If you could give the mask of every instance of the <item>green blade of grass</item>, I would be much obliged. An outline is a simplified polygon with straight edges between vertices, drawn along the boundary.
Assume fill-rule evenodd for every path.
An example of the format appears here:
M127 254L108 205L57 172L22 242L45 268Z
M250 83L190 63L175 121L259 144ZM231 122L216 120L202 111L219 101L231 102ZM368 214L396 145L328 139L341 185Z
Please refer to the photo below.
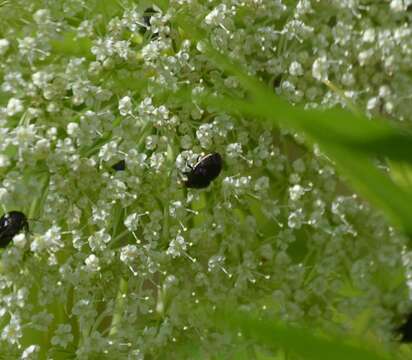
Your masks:
M298 106L293 106L276 96L273 91L243 70L241 65L235 63L211 47L205 39L201 30L192 30L191 35L194 39L204 41L207 56L220 68L236 76L243 87L248 93L248 99L233 98L222 94L212 95L206 92L195 98L207 105L217 107L220 111L239 113L260 120L265 119L293 130L304 133L311 142L320 144L323 152L331 158L351 182L355 189L376 206L382 209L390 219L406 233L412 236L412 224L409 205L412 201L412 192L401 188L392 182L384 173L379 171L373 164L370 158L379 156L398 161L412 162L410 154L412 147L412 135L380 120L370 120L366 118L341 109L333 109L325 111L317 110L305 110ZM187 18L183 17L182 26L187 29Z
M407 130L398 128L381 119L370 120L364 116L340 109L333 109L325 111L319 110L305 110L300 106L292 106L280 98L274 95L273 91L255 78L247 74L242 65L236 62L213 48L207 40L207 34L189 17L183 14L179 18L179 25L184 29L185 34L196 41L202 41L205 55L221 69L236 76L243 88L248 91L252 101L239 100L235 107L225 107L240 110L254 116L259 115L267 118L268 116L279 124L293 129L297 131L302 131L314 137L316 141L321 141L326 144L339 144L352 149L376 156L384 156L395 160L408 162L412 164L410 153L412 149L412 134Z
M244 88L249 91L252 101L248 102L247 106L256 108L254 112L258 111L266 117L270 114L271 119L282 125L298 131L302 131L314 137L317 141L321 141L326 144L339 144L370 155L383 156L396 160L412 163L410 153L412 149L412 134L408 131L400 129L380 119L371 120L361 116L342 109L318 110L305 110L300 106L293 106L278 97L267 87L250 76L238 65L231 62L225 57L216 51L208 48L208 56L224 69L237 76Z
M298 111L290 105L291 111L286 117L301 126L296 126L291 128L298 128L306 134L311 141L319 144L326 155L332 159L356 189L376 206L382 209L395 224L403 229L407 234L412 235L412 224L410 212L410 205L412 201L412 193L395 185L388 176L376 168L368 157L368 152L361 152L342 134L335 133L334 137L340 141L329 141L326 121L323 131L314 120L311 124L308 120L304 110ZM250 103L245 101L221 96L217 97L206 95L200 99L206 103L225 111L229 109L259 119L267 119L279 125L284 125L290 123L283 117L278 115L276 110L261 102ZM343 120L334 118L333 121L341 121ZM297 116L302 112L302 116Z
M346 339L321 334L312 329L290 326L271 320L265 319L263 320L251 315L225 309L217 312L215 318L217 326L223 329L239 332L248 339L251 339L266 347L271 348L278 346L290 352L300 355L303 359L314 360L387 360L393 358L387 354L380 351L379 354L359 345L352 340L350 344Z

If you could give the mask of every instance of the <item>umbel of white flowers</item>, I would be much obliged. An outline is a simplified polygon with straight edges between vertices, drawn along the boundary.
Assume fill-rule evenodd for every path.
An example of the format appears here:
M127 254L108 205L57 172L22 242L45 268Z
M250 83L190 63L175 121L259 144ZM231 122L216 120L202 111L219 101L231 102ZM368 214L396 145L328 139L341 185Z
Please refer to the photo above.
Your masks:
M97 1L74 0L48 2L47 10L42 0L17 0L0 4L0 202L5 212L17 209L27 215L31 232L18 234L2 253L0 279L0 350L6 359L52 358L61 350L79 359L127 359L162 358L166 353L173 354L176 344L200 340L208 348L229 355L238 341L230 334L211 332L212 320L200 314L226 302L279 319L303 322L329 330L346 328L352 319L361 317L366 306L372 315L368 330L384 341L391 340L393 323L411 304L405 283L390 292L378 274L398 278L405 241L376 213L343 186L331 163L316 147L305 151L302 136L207 106L166 95L188 87L195 93L245 95L236 78L224 72L204 55L205 42L197 41L178 24L181 12L192 15L210 43L274 89L277 94L293 104L322 109L345 105L349 100L368 114L379 114L406 122L412 121L405 74L410 74L412 46L410 0L395 0L362 5L355 1L263 0L204 2L193 0L171 0L167 8L123 5L104 12ZM203 155L219 152L225 162L221 174L203 189L186 188L187 177ZM403 252L404 267L411 272L410 254ZM342 90L339 94L325 85L325 81Z

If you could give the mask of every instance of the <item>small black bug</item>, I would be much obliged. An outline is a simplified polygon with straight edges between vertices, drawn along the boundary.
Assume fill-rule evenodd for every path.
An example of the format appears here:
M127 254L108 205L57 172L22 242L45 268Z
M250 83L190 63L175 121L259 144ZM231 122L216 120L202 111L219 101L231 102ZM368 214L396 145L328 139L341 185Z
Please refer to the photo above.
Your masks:
M12 240L14 236L22 231L22 230L29 231L29 228L26 216L22 212L16 211L12 211L3 215L0 219L0 248L5 248Z
M116 171L124 171L126 168L126 164L125 160L121 160L117 162L111 166L112 169Z
M190 172L186 173L187 179L185 182L186 187L191 188L204 188L208 187L211 182L219 175L222 169L223 161L221 155L218 153L211 153L201 158L193 167Z
M151 7L148 7L144 12L143 16L143 20L146 26L149 27L151 26L150 21L151 17L155 14L157 13L157 11Z
M400 341L404 343L408 343L412 342L412 313L407 316L406 322L396 329L396 333L400 335Z
M274 89L278 88L281 84L282 80L282 74L280 74L274 78L273 81L273 87Z
M139 30L142 35L143 35L150 29L151 25L151 17L157 13L159 12L154 9L155 8L150 7L146 9L143 14L143 20L144 26L141 26L140 30ZM153 33L155 34L151 34L150 38L153 39L157 38L158 37L158 33Z

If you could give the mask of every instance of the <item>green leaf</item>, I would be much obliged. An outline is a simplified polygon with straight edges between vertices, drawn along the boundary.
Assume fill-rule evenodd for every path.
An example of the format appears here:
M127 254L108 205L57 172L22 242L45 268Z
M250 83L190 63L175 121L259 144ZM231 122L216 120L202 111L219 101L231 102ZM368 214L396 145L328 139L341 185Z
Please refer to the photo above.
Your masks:
M412 201L412 193L398 186L385 174L376 167L372 161L372 157L383 156L391 159L412 162L409 152L412 147L412 137L408 132L400 130L379 120L373 121L340 109L334 109L326 111L316 110L305 110L300 107L291 105L274 95L271 90L245 72L241 70L241 66L230 61L224 56L209 47L207 53L220 67L236 75L242 85L249 93L248 100L231 97L220 94L212 95L206 92L195 98L205 104L226 112L240 113L258 120L266 119L278 125L304 133L309 141L319 144L323 152L331 158L357 191L379 208L383 210L393 223L400 227L407 234L412 235L412 223L410 213L410 205ZM182 92L181 96L185 97L189 95Z
M389 161L390 169L390 175L394 182L398 185L402 187L406 190L411 191L412 189L412 166L406 163L400 162L395 162L391 161L390 163Z
M302 131L307 135L309 140L320 145L323 152L331 158L357 191L370 201L376 206L382 209L393 222L404 230L407 234L412 235L412 224L410 212L410 205L412 201L412 194L396 185L390 178L376 167L370 158L371 154L380 155L389 155L382 149L379 154L373 152L373 148L382 140L384 136L373 138L371 134L383 134L382 130L373 126L369 134L365 129L365 140L362 145L362 137L354 132L345 131L343 126L341 131L334 131L339 128L335 123L345 121L339 111L318 112L318 118L314 114L311 122L305 110L301 110L281 102L274 108L260 101L253 103L222 96L217 97L208 95L204 95L200 98L205 104L214 106L224 111L240 112L245 115L252 116L256 119L267 119L279 125L288 126ZM327 112L331 115L330 127L324 120ZM335 141L331 141L328 137L329 133L333 134ZM349 123L348 127L355 126ZM290 112L285 111L290 107ZM412 139L410 145L412 150ZM348 117L353 116L348 113Z
M91 52L91 40L84 38L77 38L74 33L64 33L60 38L56 38L51 41L53 52L59 54L67 56L75 56L84 57L88 59L92 59L94 58Z
M397 128L385 120L376 118L372 120L358 113L354 114L342 109L337 108L325 111L319 110L306 110L301 106L292 106L274 94L272 90L246 72L241 65L213 48L207 41L206 33L197 26L186 17L182 16L179 23L186 31L190 37L203 42L206 56L213 62L222 69L236 76L243 88L249 92L250 100L229 98L221 98L222 94L218 94L214 99L208 96L208 100L224 110L238 111L250 115L268 118L279 124L295 130L304 132L316 141L321 141L328 146L337 144L369 155L384 156L396 160L402 160L412 164L412 158L410 154L412 147L412 135L409 130Z
M308 329L300 327L289 326L269 319L260 319L256 316L245 314L240 312L236 313L232 311L224 309L216 313L215 317L217 325L222 328L233 331L240 331L247 339L251 339L267 347L272 348L276 346L302 357L302 359L325 360L384 360L392 358L381 350L379 354L367 349L355 343L353 339L350 343L346 337L345 339L322 334L313 329Z

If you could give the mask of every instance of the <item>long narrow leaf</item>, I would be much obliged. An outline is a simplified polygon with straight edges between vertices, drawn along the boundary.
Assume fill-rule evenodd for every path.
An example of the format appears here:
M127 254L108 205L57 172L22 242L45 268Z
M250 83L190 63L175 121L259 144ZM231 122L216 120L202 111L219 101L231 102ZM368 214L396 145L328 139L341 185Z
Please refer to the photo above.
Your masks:
M368 157L364 154L356 152L357 149L347 144L348 140L344 139L341 141L332 142L327 139L327 134L323 135L318 129L316 124L310 125L307 121L302 127L311 140L318 143L326 154L335 161L336 165L340 168L356 189L368 199L376 206L382 209L396 225L400 226L407 234L412 235L412 224L410 210L410 205L412 202L412 194L396 185L393 182L388 176L376 168ZM278 116L272 108L260 103L256 104L252 104L245 101L224 97L205 96L201 99L206 103L214 106L226 111L230 109L235 112L240 112L246 115L252 116L256 119L268 119L282 125L289 123L282 117ZM300 118L296 112L296 117L289 116L290 119L299 124L305 122L305 115ZM344 138L344 135L334 135L339 138Z
M243 88L248 90L252 101L243 105L247 107L255 107L246 112L255 115L259 114L266 117L270 113L270 118L280 124L309 134L325 143L337 143L371 155L384 156L396 160L401 160L412 164L412 158L409 154L412 150L412 135L408 130L398 128L381 119L370 120L364 116L340 109L333 109L325 111L319 110L305 110L300 106L292 106L274 94L272 90L252 76L248 75L246 71L242 66L212 47L207 40L207 34L192 21L190 17L182 15L179 19L179 25L185 29L187 35L197 41L202 41L205 54L221 69L236 76ZM244 106L240 105L232 108L246 110Z
M272 320L261 320L254 316L238 312L224 310L217 313L216 322L219 327L242 333L247 339L252 339L260 344L268 347L279 346L290 352L294 353L308 360L387 360L392 358L389 355L384 353L378 354L363 347L346 342L345 339L317 334L315 330L298 327L289 326Z

